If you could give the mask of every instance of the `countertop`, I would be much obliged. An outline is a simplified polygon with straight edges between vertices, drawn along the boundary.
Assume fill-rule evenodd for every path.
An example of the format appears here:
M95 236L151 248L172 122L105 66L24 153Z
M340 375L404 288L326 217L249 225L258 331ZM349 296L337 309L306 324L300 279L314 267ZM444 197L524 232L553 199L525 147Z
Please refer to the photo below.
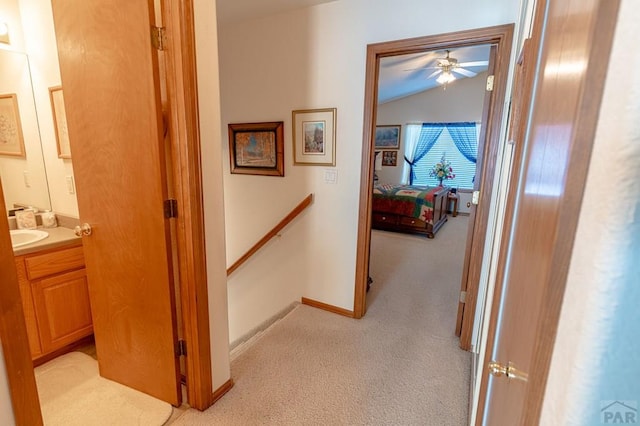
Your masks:
M75 235L74 230L60 226L55 228L46 228L38 227L39 230L45 231L49 234L47 238L44 239L31 244L25 245L14 249L14 256L24 255L47 249L59 247L79 242L83 239Z

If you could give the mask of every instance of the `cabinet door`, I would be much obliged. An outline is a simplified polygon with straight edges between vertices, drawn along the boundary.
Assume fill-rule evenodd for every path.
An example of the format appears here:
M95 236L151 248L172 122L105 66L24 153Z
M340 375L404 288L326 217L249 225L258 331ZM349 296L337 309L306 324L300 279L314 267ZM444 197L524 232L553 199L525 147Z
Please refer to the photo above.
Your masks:
M92 333L92 321L85 268L33 282L32 286L33 296L40 333L40 338L43 352L48 352L60 348Z
M31 285L27 278L27 274L25 264L24 257L17 257L15 260L18 279L26 326L31 356L34 359L42 354L38 327L32 294Z

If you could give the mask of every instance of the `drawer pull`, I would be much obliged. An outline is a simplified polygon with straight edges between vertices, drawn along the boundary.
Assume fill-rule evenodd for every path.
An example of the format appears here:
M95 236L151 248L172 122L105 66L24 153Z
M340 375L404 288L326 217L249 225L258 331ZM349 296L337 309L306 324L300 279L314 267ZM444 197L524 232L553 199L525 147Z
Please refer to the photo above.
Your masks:
M382 219L383 221L386 220L386 217L383 216Z

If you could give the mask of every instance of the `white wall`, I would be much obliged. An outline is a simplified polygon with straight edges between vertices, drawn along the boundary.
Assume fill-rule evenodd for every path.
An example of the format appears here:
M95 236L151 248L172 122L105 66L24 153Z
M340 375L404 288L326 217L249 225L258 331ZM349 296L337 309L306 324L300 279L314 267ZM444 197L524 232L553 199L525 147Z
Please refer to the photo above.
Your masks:
M636 46L640 33L636 20L640 13L640 4L633 0L622 0L594 145L577 231L543 407L541 424L583 425L599 423L604 401L629 401L640 402L640 373L638 329L640 318L637 307L640 291L638 287L640 246L640 128L638 121L640 113L640 74L634 72L620 78L618 64L623 63L630 69L640 68L640 54ZM615 192L611 192L611 182L615 182Z
M508 0L477 1L467 0L453 5L434 0L350 0L330 3L220 28L219 36L222 109L222 135L228 265L241 255L309 193L315 196L313 205L274 241L229 279L230 337L233 341L303 296L348 309L353 309L358 203L361 163L366 45L372 43L509 23L517 18L519 3ZM229 175L226 125L230 123L270 121L285 122L285 178ZM337 160L338 182L334 185L323 183L324 167L292 166L291 111L296 109L337 107Z
M218 70L217 33L215 2L204 0L194 0L194 7L196 43L198 93L200 121L201 150L203 162L202 169L204 200L209 307L211 342L213 388L216 390L230 379L229 338L225 253L225 235L222 175L222 161L220 111L220 102Z
M398 154L398 161L396 166L383 166L381 170L376 172L381 182L396 183L401 183L404 163L403 159L405 146L404 142L406 123L436 122L480 122L482 118L482 111L487 73L484 72L473 78L460 79L448 85L446 89L442 86L404 98L378 105L377 114L377 125L402 125L402 140Z
M0 424L6 426L11 426L15 424L15 421L10 396L7 376L1 342L0 343Z

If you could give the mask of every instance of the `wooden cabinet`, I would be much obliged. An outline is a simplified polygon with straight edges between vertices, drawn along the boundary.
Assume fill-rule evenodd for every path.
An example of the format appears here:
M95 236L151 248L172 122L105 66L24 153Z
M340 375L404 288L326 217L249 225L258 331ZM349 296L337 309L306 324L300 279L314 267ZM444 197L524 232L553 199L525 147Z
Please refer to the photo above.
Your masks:
M32 359L37 359L71 344L92 333L92 323L88 289L82 246L74 246L15 257L16 264Z

